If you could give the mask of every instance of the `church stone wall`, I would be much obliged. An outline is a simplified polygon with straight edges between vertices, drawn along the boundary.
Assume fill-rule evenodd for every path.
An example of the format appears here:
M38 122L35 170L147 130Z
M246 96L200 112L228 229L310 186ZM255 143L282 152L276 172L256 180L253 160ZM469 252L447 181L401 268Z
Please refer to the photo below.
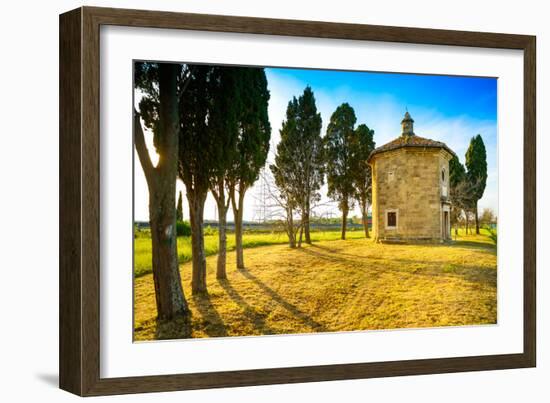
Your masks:
M385 152L375 156L371 163L373 170L373 221L374 237L379 240L433 240L442 238L442 223L441 194L444 180L448 183L448 162L450 157L447 152L437 148L416 149L412 148L401 148L396 150ZM387 228L387 211L395 211L397 215L397 224L395 228ZM441 169L445 169L445 180L441 178Z

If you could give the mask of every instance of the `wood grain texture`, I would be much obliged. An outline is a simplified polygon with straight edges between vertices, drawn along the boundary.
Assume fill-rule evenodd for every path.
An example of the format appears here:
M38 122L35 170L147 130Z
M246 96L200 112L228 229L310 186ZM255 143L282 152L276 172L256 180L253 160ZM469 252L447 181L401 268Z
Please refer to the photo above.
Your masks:
M354 24L346 24L327 22L228 16L141 10L85 7L84 9L92 15L94 19L102 24L141 27L183 29L209 31L277 35L322 38L377 41L476 47L522 49L530 36L507 34L400 27Z
M81 150L81 47L81 10L78 9L60 16L60 44L59 55L60 59L59 84L60 104L59 125L60 129L59 146L59 179L60 183L59 226L60 230L59 247L60 272L59 277L59 331L60 335L59 346L59 380L61 388L77 394L82 394L80 382L82 374L82 347L81 336L82 332L81 295L81 235L82 231L80 219L81 215L81 177L80 172Z
M99 94L100 90L99 45L99 24L95 22L86 8L82 8L82 100L83 106L81 111L82 121L82 153L83 157L81 162L82 188L82 259L82 325L82 386L83 394L88 394L94 387L99 377L100 355L99 347L100 337L100 174Z
M320 381L530 367L536 364L535 278L536 274L536 154L535 36L455 31L241 17L84 7L60 15L60 388L84 396L253 385ZM99 248L100 242L99 219L100 181L99 90L99 34L101 25L112 25L326 38L524 50L524 164L524 353L518 354L317 366L123 378L100 378L100 312L99 301L100 285Z
M527 41L524 51L524 171L524 243L523 247L524 267L524 356L531 366L536 366L536 223L536 100L536 40L534 36Z

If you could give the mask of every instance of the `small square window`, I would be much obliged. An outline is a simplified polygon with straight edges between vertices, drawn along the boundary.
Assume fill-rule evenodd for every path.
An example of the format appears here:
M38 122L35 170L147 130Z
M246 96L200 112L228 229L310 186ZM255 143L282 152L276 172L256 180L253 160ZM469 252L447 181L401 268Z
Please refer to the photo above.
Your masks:
M394 173L393 171L389 171L387 174L387 176L388 182L392 182L394 178Z
M390 211L392 212L387 212L387 227L396 227L397 225L397 213L394 211Z

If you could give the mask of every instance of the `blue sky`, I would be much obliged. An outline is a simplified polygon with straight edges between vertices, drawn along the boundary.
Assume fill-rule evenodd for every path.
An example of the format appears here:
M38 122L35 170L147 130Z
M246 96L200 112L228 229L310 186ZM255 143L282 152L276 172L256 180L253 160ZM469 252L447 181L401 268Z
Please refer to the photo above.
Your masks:
M270 92L269 115L272 128L271 150L267 161L273 161L282 121L284 120L288 101L294 96L299 96L307 85L312 87L323 122L322 135L325 134L327 124L333 111L343 102L347 102L354 108L357 118L357 124L365 123L375 131L374 139L378 147L400 135L400 122L407 108L415 121L415 133L420 136L444 142L456 152L462 163L471 138L480 133L486 145L488 157L488 175L487 188L479 204L480 212L484 207L492 208L498 215L497 138L497 79L493 78L424 75L366 72L355 72L277 68L265 68ZM136 156L135 180L136 194L135 216L137 220L148 220L147 191L141 168ZM249 190L245 199L245 220L258 219L260 185L259 181L256 186ZM316 213L323 216L340 214L336 205L326 198L326 186L321 189L323 197ZM205 208L205 219L217 219L215 203L209 195ZM178 181L178 189L185 191L183 185ZM152 150L152 135L147 138ZM352 214L360 215L357 208ZM227 219L233 219L230 211ZM184 207L184 216L189 215Z
M400 136L400 122L407 108L415 121L415 134L444 142L455 151L462 163L471 138L478 134L482 135L487 149L488 159L488 181L485 193L479 204L480 209L488 206L498 213L497 190L497 78L491 78L384 73L272 68L267 68L266 73L271 93L269 116L273 128L271 150L274 151L279 139L279 132L288 101L294 95L299 96L307 84L312 87L323 122L322 136L333 111L343 102L347 102L354 108L357 118L357 124L365 123L375 131L374 139L378 147Z
M347 96L362 103L358 108L367 107L370 102L391 99L394 103L422 109L436 109L441 113L448 116L466 115L473 119L488 119L496 121L496 105L497 96L496 79L489 78L423 75L368 72L354 72L319 70L301 70L271 68L266 70L269 78L299 83L308 84L317 91L330 92L338 96Z

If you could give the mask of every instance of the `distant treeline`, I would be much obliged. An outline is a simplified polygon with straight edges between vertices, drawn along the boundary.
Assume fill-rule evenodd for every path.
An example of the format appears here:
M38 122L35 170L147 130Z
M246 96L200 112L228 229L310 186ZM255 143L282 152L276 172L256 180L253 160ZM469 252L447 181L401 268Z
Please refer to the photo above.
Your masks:
M272 231L276 229L281 229L281 221L275 221L258 222L248 221L243 221L243 227L244 231ZM341 225L341 217L332 219L312 220L310 223L310 228L314 231L326 231L340 229ZM360 220L349 218L347 221L347 225L348 229L354 230L363 228L363 224ZM217 229L220 224L216 221L205 220L203 224L203 228L209 228ZM149 222L145 221L135 221L135 227L140 230L151 228ZM235 229L235 223L231 221L225 224L226 229L232 233ZM369 218L369 227L371 227L371 223Z

